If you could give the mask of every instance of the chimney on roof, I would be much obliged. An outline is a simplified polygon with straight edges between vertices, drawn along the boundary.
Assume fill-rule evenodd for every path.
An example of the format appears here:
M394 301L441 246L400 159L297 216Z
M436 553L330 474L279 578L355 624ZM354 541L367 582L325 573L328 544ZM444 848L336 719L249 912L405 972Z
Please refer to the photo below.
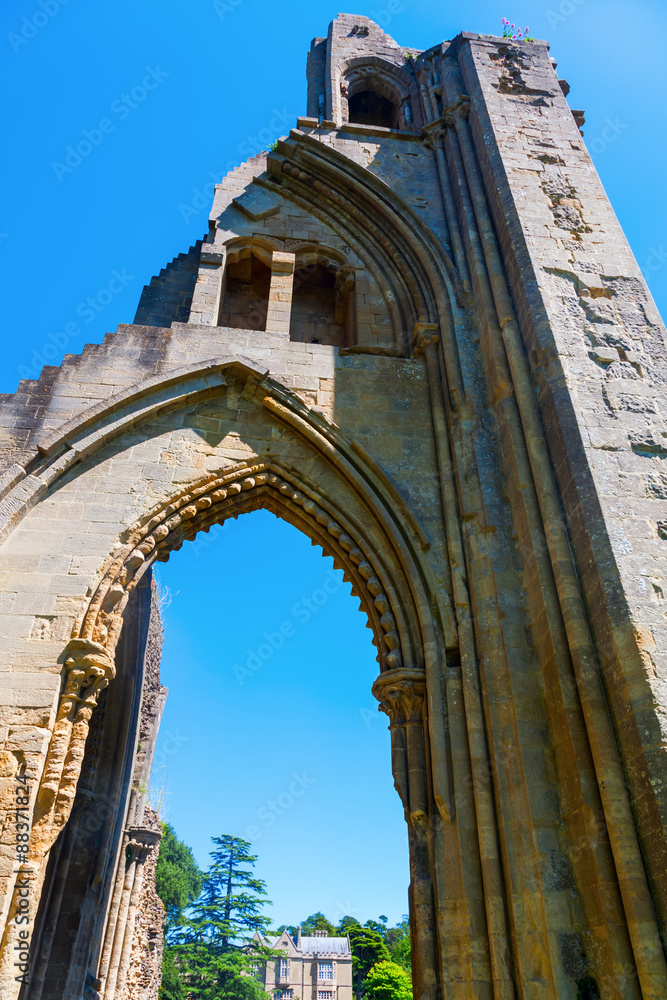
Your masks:
M314 930L314 936L317 937L328 937L328 931L326 930Z

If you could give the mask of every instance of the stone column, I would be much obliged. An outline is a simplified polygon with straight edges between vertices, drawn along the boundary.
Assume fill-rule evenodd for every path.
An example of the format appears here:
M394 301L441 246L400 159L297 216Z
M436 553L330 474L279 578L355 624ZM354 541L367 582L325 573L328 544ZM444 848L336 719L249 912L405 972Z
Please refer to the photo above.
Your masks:
M409 830L411 880L411 928L413 943L413 970L420 1000L437 996L437 965L435 941L435 920L429 848L429 798L427 790L425 743L424 738L426 678L423 670L398 667L380 675L373 685L373 693L380 703L380 709L388 715L390 722L392 761L395 785L403 803Z
M204 243L201 250L199 270L192 301L188 323L218 326L221 301L223 292L223 281L226 253L225 247L218 247L214 248Z
M271 266L271 279L266 327L267 331L289 334L295 261L295 254L273 251Z
M143 867L150 850L160 840L160 832L146 827L137 827L127 831L123 847L125 866L123 871L121 858L112 907L115 911L116 920L108 925L100 975L103 985L100 996L107 1000L121 998L130 962L137 907L143 880Z

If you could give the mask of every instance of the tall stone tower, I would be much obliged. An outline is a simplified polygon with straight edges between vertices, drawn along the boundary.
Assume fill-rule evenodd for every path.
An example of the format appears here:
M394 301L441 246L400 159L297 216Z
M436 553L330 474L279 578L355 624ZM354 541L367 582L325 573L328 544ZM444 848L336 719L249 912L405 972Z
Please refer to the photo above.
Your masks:
M206 239L167 267L144 291L135 320L0 400L3 462L0 547L2 832L0 837L1 995L8 1000L130 996L130 967L144 864L156 839L142 804L137 730L155 731L161 693L150 659L151 564L227 517L266 507L305 532L344 568L369 619L380 668L374 690L390 721L394 781L405 809L411 856L410 912L416 997L420 1000L636 1000L667 997L667 635L667 343L663 326L583 144L580 113L570 109L546 44L464 34L423 52L402 48L367 18L341 14L309 50L307 114L274 149L233 170L217 187Z

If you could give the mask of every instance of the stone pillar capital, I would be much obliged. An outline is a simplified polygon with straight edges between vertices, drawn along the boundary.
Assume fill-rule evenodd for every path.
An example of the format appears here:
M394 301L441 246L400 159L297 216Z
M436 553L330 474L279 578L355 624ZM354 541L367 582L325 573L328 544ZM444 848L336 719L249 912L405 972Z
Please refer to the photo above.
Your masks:
M271 263L271 271L275 274L293 274L295 267L295 254L281 251L274 250L272 254Z
M440 339L438 324L426 323L417 323L414 328L413 337L413 343L416 356L425 352L429 346L438 344Z
M455 125L461 120L467 120L470 113L470 98L466 95L460 95L457 99L449 105L443 109L442 120L445 126L450 127Z
M108 683L116 677L116 666L112 657L105 646L98 642L94 642L90 639L71 639L65 648L65 666L68 672L67 681L63 697L71 697L75 687L80 691L96 681L103 679Z
M96 703L99 693L116 675L114 659L103 645L88 639L79 639L70 640L65 650L65 666L68 673L62 698L64 702L83 702Z
M422 723L426 682L424 671L417 669L399 668L387 671L379 676L373 685L372 692L380 703L380 710L386 713L390 720L390 727Z
M132 827L127 829L128 840L126 845L130 855L129 860L145 861L148 854L151 849L160 843L161 839L161 832L148 827Z

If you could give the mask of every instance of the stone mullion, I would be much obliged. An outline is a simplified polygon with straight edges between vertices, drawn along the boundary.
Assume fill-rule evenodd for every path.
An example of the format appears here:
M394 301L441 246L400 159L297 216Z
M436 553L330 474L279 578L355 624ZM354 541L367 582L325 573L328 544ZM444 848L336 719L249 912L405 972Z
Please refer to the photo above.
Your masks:
M298 156L294 162L283 161L283 170L302 181L305 186L314 189L317 198L326 200L336 213L344 213L350 217L357 232L364 231L368 240L371 258L377 255L378 248L382 247L393 267L395 276L399 276L407 292L408 307L405 311L407 318L411 315L418 320L426 320L432 306L431 285L422 262L416 260L406 236L404 225L399 217L387 211L387 205L373 194L371 203L360 208L350 197L349 181L338 165L330 160L323 160L321 149L307 148L298 150ZM395 284L390 286L396 294L397 289Z
M336 217L323 211L319 196L293 181L285 170L287 179L282 181L289 190L290 199L297 205L329 225L352 249L355 254L363 261L366 268L379 288L395 289L397 274L400 283L402 279L396 269L396 261L386 259L377 253L377 249L362 228L357 228L352 221L347 218L343 210ZM391 298L387 303L394 335L398 341L405 324L403 317L406 297L402 288L403 297ZM396 356L404 356L404 351L397 349Z
M425 356L428 377L446 531L452 574L454 600L458 622L462 679L480 854L491 968L496 970L493 983L496 1000L511 1000L515 996L509 949L509 937L505 915L505 884L498 852L498 832L489 769L483 705L481 695L470 597L467 584L466 559L453 477L453 469L436 348L439 338L433 325L418 324L415 330L415 348ZM485 950L484 945L475 950Z
M337 176L327 177L329 188L328 195L307 183L310 178L299 166L284 159L281 163L282 182L286 184L295 203L332 226L339 236L347 242L368 268L379 287L386 287L396 292L397 283L401 283L401 306L410 299L410 291L400 268L400 261L385 253L378 253L378 244L363 227L359 227L351 210L354 206L340 194L340 203L334 203L338 194L334 187ZM320 169L307 162L308 170ZM329 212L323 212L323 204L327 205ZM299 176L303 171L305 179Z
M192 300L188 323L217 326L219 322L220 309L223 292L226 252L226 248L214 247L209 244L203 244L200 255L200 264Z
M273 250L271 265L271 277L266 325L266 329L270 331L289 334L291 314L295 260L295 254Z
M503 270L502 261L481 178L469 126L459 102L453 121L460 147L466 182L470 187L474 211L503 344L525 436L525 443L559 598L595 767L640 981L646 997L661 997L667 987L667 965L620 762L601 682L587 619L573 563L527 363Z

